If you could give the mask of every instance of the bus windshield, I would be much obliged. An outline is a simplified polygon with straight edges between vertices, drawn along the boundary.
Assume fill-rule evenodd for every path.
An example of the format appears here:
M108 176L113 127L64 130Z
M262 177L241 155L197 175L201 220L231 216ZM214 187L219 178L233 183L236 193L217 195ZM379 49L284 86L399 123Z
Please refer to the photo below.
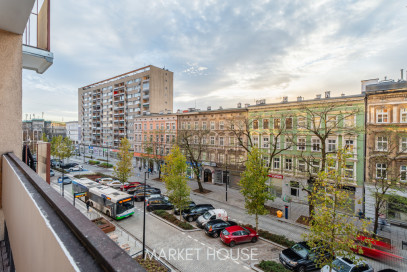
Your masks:
M116 214L118 214L118 215L123 213L130 209L134 208L134 203L132 199L131 201L123 202L124 203L119 203L120 201L117 203L117 207Z

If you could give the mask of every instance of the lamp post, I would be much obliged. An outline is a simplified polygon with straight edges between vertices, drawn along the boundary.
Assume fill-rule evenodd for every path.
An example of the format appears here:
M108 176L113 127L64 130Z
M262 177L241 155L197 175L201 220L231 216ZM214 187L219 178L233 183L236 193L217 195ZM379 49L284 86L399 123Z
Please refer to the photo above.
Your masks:
M144 196L143 200L144 204L143 217L143 250L142 248L143 254L143 259L145 259L145 224L146 206L146 200L145 202L146 194L146 183L147 175L149 175L149 172L146 171L144 177Z

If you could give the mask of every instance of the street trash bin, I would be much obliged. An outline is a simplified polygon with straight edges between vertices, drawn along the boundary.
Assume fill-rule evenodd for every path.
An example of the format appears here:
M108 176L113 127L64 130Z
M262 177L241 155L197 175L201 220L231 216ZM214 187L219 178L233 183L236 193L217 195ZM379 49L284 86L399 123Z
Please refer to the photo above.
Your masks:
M277 217L281 218L283 214L283 212L279 210L277 212Z

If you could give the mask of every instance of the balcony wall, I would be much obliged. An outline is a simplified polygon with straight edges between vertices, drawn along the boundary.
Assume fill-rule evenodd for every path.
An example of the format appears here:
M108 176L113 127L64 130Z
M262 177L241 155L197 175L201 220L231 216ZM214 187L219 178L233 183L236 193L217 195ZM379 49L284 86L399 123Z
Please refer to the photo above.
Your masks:
M13 154L9 153L3 156L2 164L3 170L2 174L3 184L3 210L16 271L145 271L125 252L120 248L105 234L53 189L33 171Z

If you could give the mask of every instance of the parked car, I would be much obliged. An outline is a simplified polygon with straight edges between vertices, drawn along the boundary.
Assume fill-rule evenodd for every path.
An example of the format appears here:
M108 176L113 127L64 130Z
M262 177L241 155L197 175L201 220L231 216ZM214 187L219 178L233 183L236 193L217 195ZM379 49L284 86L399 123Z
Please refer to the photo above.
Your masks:
M311 249L306 242L300 242L289 248L284 250L280 253L279 258L280 262L287 268L291 270L302 272L308 271L312 270L317 269L317 265L315 262L317 256L322 256L322 254L329 254L327 251L320 247Z
M334 272L374 272L374 270L369 264L362 260L359 260L356 264L349 259L347 258L338 257L332 262L333 266L331 271ZM321 269L321 272L329 272L331 268L327 265Z
M50 159L51 167L61 167L59 166L63 163L61 162L63 161L55 159L51 159L51 161Z
M144 192L146 197L147 197L153 194L161 194L161 190L157 188L151 187L149 187L144 190L144 188L134 191L134 195L133 193L134 198L136 201L140 201L144 200Z
M50 171L50 177L56 176L55 175L55 174L53 170L51 168Z
M227 221L228 219L227 212L223 209L211 209L213 210L209 210L202 215L198 217L197 222L197 226L200 228L204 228L207 222L211 221L209 220L220 219Z
M182 212L183 218L189 222L191 222L195 220L209 210L216 209L210 204L199 204L197 205L189 211L188 212L184 211Z
M187 208L182 211L187 213L191 211L189 210L193 208L196 206L195 202L191 201L190 200L188 207L189 208ZM175 215L179 215L180 213L179 209L176 208L174 211L174 213Z
M220 236L221 231L228 227L237 225L237 223L233 221L225 221L221 219L213 219L215 220L211 220L205 224L205 233L210 236L216 238Z
M79 165L74 166L69 168L68 171L72 172L73 171L82 171L83 170L83 166L78 164Z
M363 253L361 255L374 259L383 261L387 261L391 260L398 261L404 258L395 254L397 252L395 248L390 244L384 241L371 238L365 236L359 235L356 240L357 248L353 250L358 255L361 249ZM371 246L367 246L364 240L369 240Z
M135 187L129 188L127 191L128 194L133 195L134 195L134 192L140 190L144 189L144 184L141 184ZM151 186L149 185L145 185L146 188L151 188Z
M259 236L256 231L250 228L236 225L235 226L231 226L226 228L222 230L220 235L222 242L231 247L233 247L237 244L243 243L250 242L254 243L258 241Z
M174 206L173 205L168 199L165 199L165 197L152 197L149 199L148 200L146 204L147 206L146 210L150 212L156 210L169 210L173 209Z
M150 199L155 198L164 198L164 199L169 201L169 200L168 196L160 194L153 194L149 195L148 198L147 196L145 200L146 202Z
M66 176L62 177L64 178L60 177L58 179L58 183L63 183L63 185L71 184L72 182L71 178Z
M106 185L116 189L119 189L122 185L123 187L123 183L118 180L113 180L113 181L106 184Z
M65 163L67 164L62 164L59 166L63 169L68 169L74 167L78 165L78 163Z
M127 191L128 189L138 187L136 186L140 185L140 182L131 182L126 184L125 184L120 187L120 190L123 191Z

